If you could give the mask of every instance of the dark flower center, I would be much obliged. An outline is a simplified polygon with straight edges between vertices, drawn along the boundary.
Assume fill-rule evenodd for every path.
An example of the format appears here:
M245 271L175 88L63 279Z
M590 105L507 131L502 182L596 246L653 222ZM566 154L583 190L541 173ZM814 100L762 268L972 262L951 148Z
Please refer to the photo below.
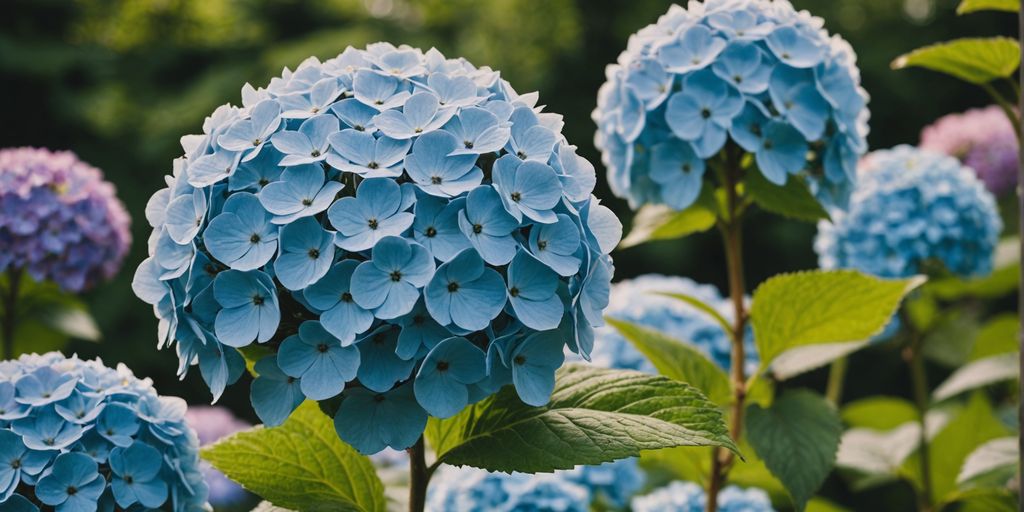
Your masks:
M260 295L257 295L253 296L252 301L254 305L259 306L263 305L264 301L264 297Z
M317 346L317 348L318 352L322 353L326 353L329 348L327 344L322 343Z
M364 131L365 129L365 127L361 125L357 125L353 126L353 128L358 131Z
M270 183L268 182L270 181L265 178L261 178L258 182L259 186L262 187L263 187Z
M771 150L773 147L773 142L769 139L765 139L763 143L763 147L767 150Z
M374 396L374 401L378 403L385 401L386 397L382 394L378 394Z
M474 143L471 141L466 140L465 142L464 140L464 147L467 149L471 149L474 147Z
M128 484L132 484L134 480L132 476L130 475L125 475L123 478L124 481Z
M262 142L260 138L257 138L252 141L253 146L259 146Z
M453 281L448 284L447 288L450 293L454 293L458 291L460 286L458 282Z
M442 177L438 176L432 176L431 179L431 183L435 185L438 185L442 183Z
M518 151L516 154L518 158L525 160L527 157L527 155L522 151Z
M390 272L390 279L395 282L401 281L402 277L402 275L401 271L397 270Z
M521 365L525 364L526 360L527 359L523 356L521 355L517 355L513 360L516 365Z
M288 378L287 376L286 382L287 384L291 384L295 382L297 379L294 377L289 376Z
M310 249L308 252L309 257L312 259L317 259L320 255L320 254L319 250L314 248L315 249Z
M712 113L709 108L704 108L701 110L701 114L702 118L707 119L711 117Z
M415 315L413 318L413 322L411 322L415 325L422 325L425 323L426 319L423 315Z
M423 129L421 128L415 128L414 132L417 133L422 133L423 131Z
M437 370L441 372L447 371L449 368L449 363L445 361L439 361L436 366Z
M483 227L481 224L475 223L473 226L473 232L476 234L480 234L482 231Z
M321 154L320 150L314 149L310 154L311 157L319 157Z
M545 250L548 244L549 243L545 240L539 240L537 243L538 250L542 250L541 251Z
M510 287L509 293L512 297L516 297L518 296L520 292L517 287L512 287L511 289Z
M517 191L518 192L512 192L510 196L513 201L518 203L521 199L521 193Z
M340 299L343 302L348 303L352 302L353 299L351 293L346 291L341 294Z
M76 487L74 486L68 486L66 490L66 493L70 496L71 496L75 495L78 491ZM132 483L127 479L129 478L125 478L126 483Z
M310 111L314 114L319 112L320 110L320 108L315 106L310 109Z
M369 228L374 230L378 228L378 222L376 218L370 218L367 223Z
M305 206L310 206L313 204L313 200L308 198L304 198L301 202L302 205Z
M375 100L374 103L376 105L382 105L385 103L381 100Z
M425 230L425 236L429 237L433 237L437 235L437 231L432 225Z
M372 161L368 163L366 167L370 169L377 169L379 168L379 164L376 162Z
M692 167L690 163L684 163L681 168L682 168L682 171L687 173L691 171L692 169Z
M737 84L742 83L743 79L743 77L739 75L735 75L733 78L734 80Z
M10 467L15 470L20 468L21 466L21 460L19 459L15 459L10 463Z
M255 234L255 233L251 235L250 240L251 243L259 243L261 240L261 236L258 234Z

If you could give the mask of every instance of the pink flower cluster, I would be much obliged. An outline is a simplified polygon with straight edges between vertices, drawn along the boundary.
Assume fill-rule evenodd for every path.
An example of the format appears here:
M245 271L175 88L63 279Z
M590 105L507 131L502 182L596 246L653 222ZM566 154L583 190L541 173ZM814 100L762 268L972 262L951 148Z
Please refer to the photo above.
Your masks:
M1018 153L1018 143L1012 125L1001 108L995 105L984 108L972 109L962 113L944 116L922 130L920 148L944 153L959 159L967 166L973 169L991 192L996 195L1013 190L1017 183Z

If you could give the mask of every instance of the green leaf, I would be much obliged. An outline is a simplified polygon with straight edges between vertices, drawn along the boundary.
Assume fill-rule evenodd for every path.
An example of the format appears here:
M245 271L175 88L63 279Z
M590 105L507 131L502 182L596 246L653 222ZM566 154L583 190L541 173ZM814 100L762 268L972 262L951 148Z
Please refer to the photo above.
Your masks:
M692 385L703 392L714 402L720 405L731 404L732 396L728 374L691 345L672 338L658 331L646 328L629 322L607 318L608 323L614 327L642 353L653 364L660 374L672 379Z
M999 78L1010 77L1016 70L1020 62L1020 47L1015 39L1004 37L964 38L923 47L896 58L891 65L893 69L902 69L908 67L921 67L947 74L974 84L985 84Z
M511 386L507 386L494 396L477 404L474 419L455 440L441 443L451 448L438 452L438 461L454 465L468 465L494 471L536 473L571 468L579 464L595 464L637 455L642 451L679 446L722 446L737 452L718 407L691 386L663 377L632 371L611 370L580 365L568 365L558 371L555 388L549 403L542 407L530 407L520 400Z
M768 181L761 172L754 171L746 173L745 190L750 196L764 210L796 220L810 222L831 218L821 204L811 193L806 183L800 177L790 176L784 185L780 186Z
M274 351L268 346L256 344L252 344L245 347L241 347L236 349L242 356L246 364L247 371L254 377L258 376L254 369L255 364L261 359L266 356L274 354Z
M967 484L978 484L982 482L990 482L994 486L1003 486L1017 474L1019 459L1019 446L1017 437L1012 436L993 439L983 444L973 451L966 459L957 477L957 484L963 486Z
M820 497L814 497L807 503L806 512L850 512L850 509L838 505Z
M1019 357L1019 352L996 355L977 360L958 369L933 391L933 401L942 401L967 391L1002 381L1020 378Z
M890 430L884 431L867 428L852 428L843 434L836 460L837 467L874 477L876 483L883 480L877 477L896 477L907 458L918 448L920 436L920 426L912 420Z
M841 417L844 422L853 427L861 427L878 430L890 430L908 422L917 421L918 413L913 403L901 398L878 396L858 400L850 403L842 408Z
M267 501L262 501L254 508L253 508L251 512L291 512L290 510L280 507L276 506L271 503Z
M834 271L810 271L778 275L762 283L754 293L751 317L757 347L764 367L768 367L779 354L797 347L817 344L855 342L867 340L881 332L898 308L902 297L925 281L922 276L901 280L883 280L851 270Z
M807 390L786 391L768 410L755 405L748 408L746 421L748 439L758 456L764 460L767 467L786 487L797 510L803 510L808 500L822 484L834 465L842 429L837 412L823 397Z
M991 318L978 332L973 344L968 360L972 361L996 355L1017 351L1020 338L1020 322L1016 314L1008 313Z
M669 472L674 479L695 482L705 487L711 470L712 450L708 448L680 447L644 452L640 459L645 468L650 468L652 464L657 469ZM748 443L744 440L739 443L739 447L746 460L736 460L729 472L727 483L744 488L754 487L764 490L770 494L773 500L785 501L789 497L782 484L767 468L764 463L753 451Z
M1020 9L1020 0L962 0L958 6L956 12L961 15L975 12L988 10L1010 12L1018 12Z
M202 457L233 480L279 507L301 511L384 511L386 505L382 485L370 460L339 439L330 418L323 415L314 402L304 402L280 427L266 428L261 426L236 434L202 450Z
M477 418L484 409L487 402L487 400L466 406L459 414L449 418L441 419L430 416L424 433L425 438L435 454L447 453L463 442L469 434L469 430Z
M658 294L677 299L686 303L704 313L716 321L727 335L731 335L733 328L725 317L714 308L697 298L689 295L678 293L658 293Z
M695 233L706 231L715 225L716 217L713 194L708 186L704 186L701 195L694 204L682 211L677 211L665 205L645 205L639 209L633 219L632 228L629 233L620 243L620 249L636 246L649 241L677 239Z
M922 345L922 353L927 359L950 368L958 367L966 362L971 352L973 342L978 332L978 323L973 313L960 311L952 311L938 319L924 338Z
M777 380L786 380L796 376L823 366L837 359L844 357L871 344L870 340L821 344L801 346L788 350L777 356L771 365L772 376Z

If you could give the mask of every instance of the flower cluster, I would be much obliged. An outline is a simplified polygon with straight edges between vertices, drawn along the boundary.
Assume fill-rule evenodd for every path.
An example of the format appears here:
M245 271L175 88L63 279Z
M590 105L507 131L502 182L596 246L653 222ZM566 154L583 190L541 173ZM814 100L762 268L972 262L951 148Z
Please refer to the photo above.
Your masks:
M176 160L166 187L154 194L147 207L147 219L154 229L147 258L137 270L133 287L160 318L160 344L176 341L183 374L196 361L215 398L243 372L243 361L235 349L259 344L276 352L258 362L250 396L256 412L267 425L280 424L303 399L340 401L335 422L340 437L364 453L407 448L420 436L429 415L445 418L511 382L526 404L546 404L566 346L587 358L607 300L613 268L608 254L621 236L621 223L592 197L595 171L561 136L562 118L536 107L537 94L518 94L496 72L430 51L379 43L362 50L350 48L324 63L312 58L260 89L245 85L241 107L224 105L206 120L203 134L182 138L186 155Z
M623 510L629 502L630 497L643 486L643 475L634 458L594 466L581 466L569 471L560 471L552 474L494 473L470 467L443 467L433 479L429 488L427 510L439 512L453 510L469 512L499 511L504 512L532 512L536 511L563 512L585 512L591 510L591 503L601 503L602 509Z
M54 152L39 148L14 148L0 150L0 247L0 272L10 269L26 271L35 281L52 281L66 291L79 292L113 276L120 268L130 244L129 218L112 185L104 180L99 170L81 161L71 152Z
M848 211L832 211L831 222L823 221L819 223L815 247L822 269L851 268L882 277L897 278L935 270L938 263L946 271L965 277L988 274L992 269L994 253L1002 224L992 196L971 170L952 157L907 146L899 146L892 149L872 152L862 161L858 171L859 181L851 199Z
M706 493L698 484L691 482L673 481L668 485L660 488L646 495L637 497L632 500L631 507L634 512L703 512L706 508ZM774 510L768 495L764 490L754 488L742 489L735 486L728 486L719 493L717 502L719 510L723 512L773 512Z
M223 407L211 406L193 406L188 409L185 419L187 423L196 433L201 446L205 446L252 426L248 423L235 417L230 410ZM209 502L216 507L226 507L244 502L249 495L241 486L227 478L224 474L214 468L207 461L202 461L201 465L204 476L209 489Z
M1013 190L1017 183L1018 157L1018 141L1012 125L1002 109L995 105L979 109L972 109L962 113L946 115L923 129L920 139L920 148L939 152L958 158L968 167L973 169L991 192L998 195Z
M722 297L714 286L698 284L688 278L648 274L614 284L606 313L608 317L629 322L661 332L675 339L690 343L722 368L728 370L731 366L731 341L728 334L709 315L678 299L662 295L668 293L685 295L698 299L713 308L728 320L733 316L731 303ZM657 373L649 360L611 326L597 328L597 342L591 358L594 363L608 368L629 369ZM745 372L752 375L759 363L751 332L749 330L745 345Z
M200 472L197 437L185 421L186 403L178 398L157 396L149 379L137 379L123 364L112 370L98 360L84 361L54 352L43 355L24 355L18 360L0 362L0 509L29 511L43 509L67 512L156 509L180 511L207 510L207 487Z
M704 3L690 2L688 10L674 4L662 18L633 35L617 62L606 69L607 82L601 87L593 118L599 128L594 141L602 153L612 191L635 207L645 203L664 203L675 209L685 209L699 197L707 162L730 142L753 156L758 169L772 184L785 185L788 175L806 171L815 194L826 204L844 204L854 179L857 157L866 150L867 94L860 86L853 50L841 37L827 35L821 19L793 8L786 0L709 0Z

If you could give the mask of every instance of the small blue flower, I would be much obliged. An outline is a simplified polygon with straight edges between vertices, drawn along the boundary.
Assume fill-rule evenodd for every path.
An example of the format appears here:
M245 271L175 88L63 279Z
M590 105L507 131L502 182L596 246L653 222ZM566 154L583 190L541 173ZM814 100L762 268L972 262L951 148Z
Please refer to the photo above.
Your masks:
M739 114L733 119L729 132L734 141L747 152L754 153L760 148L764 127L770 120L768 110L758 101L747 101Z
M381 325L357 341L356 345L360 351L361 361L357 376L362 385L373 391L384 392L390 389L397 383L409 378L417 362L413 360L404 359L398 355L398 341L399 329L392 325Z
M280 230L279 241L279 254L274 263L275 275L284 287L290 290L300 291L322 278L329 270L334 258L334 233L326 230L312 217L304 217L285 226Z
M94 512L97 508L97 503L106 486L106 481L99 472L97 463L82 453L61 453L54 462L50 473L39 479L35 489L36 496L43 504L55 507L56 512Z
M400 359L407 360L424 355L420 351L431 349L444 339L450 337L451 333L432 318L429 313L422 298L421 298L411 312L399 319L401 330L397 341L396 354Z
M136 412L127 406L115 403L107 406L99 415L96 422L96 432L116 446L127 447L133 442L133 438L138 432L140 425Z
M266 143L281 125L281 111L280 104L272 100L263 100L251 109L249 119L236 121L218 138L217 142L221 147L230 151L244 153L243 162L251 161L258 156Z
M663 202L676 210L682 210L693 204L701 191L703 178L705 170L705 161L698 157L691 143L680 140L669 140L653 146L651 157L651 179L662 186L661 193Z
M417 401L430 414L439 418L451 417L463 409L469 402L468 386L477 383L485 377L485 356L483 351L463 337L453 337L442 341L431 350L424 359L414 381L414 390Z
M484 265L484 261L476 251L470 248L463 251L439 267L424 291L426 306L431 316L440 324L445 326L453 324L463 329L474 331L485 329L496 316L500 313L506 302L504 282L500 274Z
M476 164L477 156L470 154L451 154L458 146L458 142L450 133L443 131L435 131L420 136L413 146L413 151L405 160L405 169L423 192L437 197L452 197L460 195L480 185L483 178L483 172Z
M428 75L427 85L438 97L440 105L447 107L465 107L475 105L485 99L477 95L477 86L469 76L450 76L444 73L435 72Z
M411 140L398 140L385 136L376 137L370 133L353 129L346 129L330 135L329 140L332 151L326 157L328 164L336 169L356 174L365 178L396 177L401 175L403 162L411 145Z
M92 423L103 409L102 400L102 395L98 394L78 392L77 390L65 399L55 404L54 409L61 417L70 422L82 424Z
M80 425L66 421L59 415L51 409L47 408L21 419L14 421L11 425L11 429L22 437L25 446L32 450L61 450L70 446L79 440L85 429Z
M15 400L19 403L34 406L41 406L60 401L70 396L75 390L76 382L72 375L58 372L49 367L40 367L32 372L22 376L15 383L16 396Z
M509 155L515 155L518 159L537 161L543 164L549 160L557 139L553 131L546 127L539 124L539 119L535 112L529 107L521 106L514 109L509 120L512 124L508 146Z
M344 188L342 183L332 180L325 180L325 172L317 165L300 165L286 168L280 176L280 180L268 184L259 192L258 197L263 207L275 217L271 220L275 224L287 224L297 219L314 215L326 210L333 202L336 195Z
M665 71L663 66L656 59L641 59L631 64L627 71L625 82L631 91L639 100L644 102L646 109L656 108L662 104L672 91L672 87L674 80L674 75Z
M528 327L541 331L558 328L564 313L564 306L556 293L559 283L558 274L525 250L519 250L508 267L508 299L520 322Z
M666 71L677 73L685 73L696 70L702 69L712 63L725 48L727 44L723 38L715 36L711 30L701 25L694 25L680 32L676 39L658 48L657 53L658 58Z
M314 163L324 161L327 157L329 147L328 136L339 131L339 123L337 117L321 114L307 119L299 126L297 131L282 131L273 135L272 143L276 149L286 155L278 163L282 166L290 166Z
M356 303L366 309L372 309L376 317L382 319L392 319L410 313L419 296L419 290L429 282L434 272L434 261L429 252L422 246L399 237L388 236L381 239L373 248L371 259L360 264L352 274L353 297Z
M219 273L213 284L214 296L222 308L216 315L215 330L217 337L223 344L233 347L244 347L255 341L262 343L272 338L280 322L280 311L273 281L267 274L257 271L241 272L234 269Z
M52 452L34 451L25 446L20 436L8 430L0 430L0 503L4 503L17 489L24 475L28 477L36 477L50 462Z
M755 153L755 160L760 170L768 180L778 185L784 184L787 180L787 174L797 174L805 165L808 146L804 137L790 125L777 121L769 121L762 129L760 145Z
M665 115L672 132L681 139L692 142L697 153L701 158L709 158L719 151L726 141L727 129L732 125L732 120L740 111L744 104L743 98L738 91L710 71L705 70L687 76L684 80L683 91L674 94L669 98Z
M385 73L405 79L425 73L426 69L422 60L422 54L419 50L413 49L395 49L380 55L376 58L376 62Z
M538 223L549 224L556 222L557 218L552 210L558 203L562 196L561 184L553 169L545 164L532 161L522 161L510 155L506 155L495 161L492 172L493 186L498 192L505 210L515 218L517 222L522 222L524 216Z
M384 134L395 139L408 139L437 130L447 122L454 114L456 110L449 108L441 108L437 96L429 92L420 92L410 96L405 102L400 113L398 110L386 110L382 112L373 119L374 125Z
M731 12L727 11L717 11L708 15L707 20L709 25L736 40L745 41L751 41L760 40L768 36L775 27L775 23L759 19L758 13L753 10L736 10Z
M287 375L301 379L300 388L305 396L313 400L323 400L334 397L341 393L347 382L355 378L360 362L360 353L354 346L342 346L340 341L328 332L317 321L305 321L300 325L298 334L290 336L283 341L278 353L277 364Z
M271 223L271 215L265 210L256 195L243 192L234 194L224 203L223 211L211 220L203 235L205 246L213 257L235 270L244 271L257 269L267 263L274 255L277 249L278 227Z
M159 477L163 461L161 453L151 446L140 442L136 442L127 447L116 447L110 453L109 462L112 473L111 488L115 500L120 507L128 508L137 503L147 508L158 508L166 502L168 497L168 484Z
M364 69L356 72L353 81L353 97L368 106L383 111L403 105L411 95L408 91L400 90L401 80L395 77L385 75L369 70Z
M304 297L313 307L321 310L320 322L327 331L340 340L342 346L349 346L354 342L356 335L364 332L371 327L374 317L372 313L358 305L353 298L351 286L351 277L359 262L350 258L339 262L332 267L323 278L305 289Z
M635 497L630 504L631 510L638 512L676 512L680 511L699 512L706 509L707 501L706 493L701 486L693 482L673 481L669 485L661 487L646 495ZM717 498L720 509L726 512L736 511L751 512L774 512L769 495L763 490L755 488L742 489L735 486L728 486L721 490Z
M346 126L357 131L372 133L376 131L376 127L373 122L373 118L380 112L353 98L349 98L337 102L331 108L331 112L338 117L341 122Z
M403 208L403 194L399 185L392 180L381 178L371 178L363 181L359 186L354 197L346 197L339 200L328 209L328 217L337 231L336 244L347 251L362 251L373 248L385 237L402 235L412 224L415 217Z
M447 203L443 200L430 196L423 195L418 198L415 207L415 217L413 225L413 233L416 241L428 249L435 259L446 262L463 250L470 247L469 239L460 230L458 222L459 213L465 206L465 198L459 198Z
M197 235L207 215L207 199L204 191L196 188L192 193L183 195L174 199L168 204L164 224L171 239L178 244L189 244Z
M467 196L465 209L459 212L459 225L462 232L487 263L494 265L504 265L510 263L518 243L510 234L518 227L519 222L505 210L501 197L493 187L481 186L472 190Z
M325 111L342 92L337 80L333 78L325 78L314 83L307 93L297 93L284 95L277 98L283 110L282 117L288 119L305 119L313 117Z
M533 406L542 406L548 403L555 384L555 372L564 362L564 344L559 331L544 331L531 334L514 345L509 353L506 364L511 367L513 382L518 395L523 402Z
M8 381L4 381L0 383L0 421L11 421L26 417L31 409L28 405L26 405L18 402L16 396L16 388L14 384Z
M579 228L568 215L558 213L556 222L552 224L539 224L532 227L529 240L529 247L534 256L562 276L571 276L577 274L582 261L576 254L580 246L581 238Z
M770 82L769 91L772 101L772 106L782 114L788 122L794 126L808 141L816 141L823 136L831 110L829 105L818 91L810 71L796 70L789 68L779 67L772 73Z
M450 154L482 154L496 152L503 148L511 136L510 124L501 121L492 113L485 109L473 107L463 109L444 126L444 130L452 134L456 139L460 146Z
M712 69L717 76L730 84L741 92L748 94L757 94L765 91L768 87L770 77L772 73L772 68L769 64L767 55L755 44L747 42L734 42L729 45L712 65Z
M766 44L781 61L795 68L810 68L821 62L826 55L826 46L815 40L814 28L789 25L782 25L773 30L765 39Z
M399 450L404 450L412 446L419 438L425 428L428 415L417 402L413 392L413 386L407 384L384 393L358 388L347 391L334 420L337 433L345 441L364 454L376 453L387 447Z
M188 166L188 184L197 187L205 187L229 178L233 178L237 170L246 168L239 165L243 153L227 150L222 150L199 157Z
M277 365L277 355L271 355L260 359L254 366L254 370L257 375L251 386L250 393L250 400L257 415L264 424L269 427L280 426L301 403L305 398L301 388L300 379L286 375Z

